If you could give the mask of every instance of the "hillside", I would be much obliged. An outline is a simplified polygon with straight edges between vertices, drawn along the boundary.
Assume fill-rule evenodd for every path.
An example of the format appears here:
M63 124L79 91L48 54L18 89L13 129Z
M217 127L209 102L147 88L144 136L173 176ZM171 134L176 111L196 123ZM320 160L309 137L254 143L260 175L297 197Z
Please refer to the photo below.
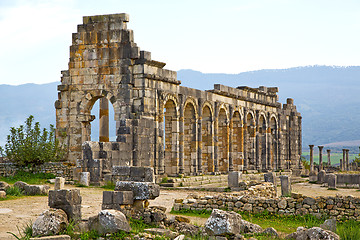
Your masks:
M192 70L178 70L178 79L182 81L182 85L203 90L212 89L214 82L234 87L247 85L251 87L266 86L279 86L280 103L284 103L288 97L293 98L298 110L303 115L303 145L314 144L325 144L337 142L360 140L360 66L346 67L311 66L286 69L263 70L233 74L215 74L203 73ZM28 84L16 86L0 85L0 145L4 144L7 135L11 126L19 126L31 113L42 126L47 128L50 123L55 124L55 114L54 103L57 97L56 82L42 85Z

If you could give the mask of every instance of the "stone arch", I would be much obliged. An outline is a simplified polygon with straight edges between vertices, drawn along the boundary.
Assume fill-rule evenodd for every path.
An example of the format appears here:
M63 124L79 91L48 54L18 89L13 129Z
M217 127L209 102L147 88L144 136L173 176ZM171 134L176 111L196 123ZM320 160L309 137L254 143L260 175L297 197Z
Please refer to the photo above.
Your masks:
M192 105L194 108L195 113L195 117L198 118L198 112L199 112L197 108L197 104L195 99L191 97L188 97L184 103L183 107L184 106L183 110L184 109L185 109L188 104L192 104Z
M202 116L201 120L202 122L201 127L202 143L201 141L202 147L202 158L203 170L205 173L208 172L214 172L215 170L213 155L214 154L213 133L213 112L210 103L206 103L202 105Z
M178 165L179 163L178 158L179 136L179 132L178 113L177 108L176 101L174 97L168 94L169 97L165 98L163 108L162 120L161 125L162 125L161 129L163 130L163 145L165 168L165 173L171 176L174 176L178 174Z
M219 110L218 119L218 167L220 172L228 172L229 166L229 125L228 114L225 107L224 106L220 106Z
M256 166L255 163L255 154L256 150L255 139L256 135L255 122L255 117L253 112L251 111L250 111L246 113L246 124L244 127L244 142L246 146L247 147L243 150L246 152L246 157L244 160L246 164L245 164L248 170L254 170Z
M185 173L195 174L197 171L197 133L197 114L195 102L192 98L188 98L184 105L183 111L184 127L183 133L184 135L183 147L184 145L183 157L184 161L183 165Z
M241 115L238 109L235 109L233 113L231 121L232 121L231 125L232 129L231 133L232 133L231 139L232 143L232 151L233 167L234 171L242 171L243 169L243 155L244 147L243 126L243 120Z
M179 112L178 114L179 108L179 103L178 98L173 94L169 93L165 95L162 100L160 106L162 107L158 110L160 110L160 116L162 116L164 112L163 111L165 108L166 103L170 100L172 100L175 105L176 113L176 117L179 117Z
M78 119L81 123L82 142L87 141L91 141L91 123L95 118L95 116L91 115L91 111L95 104L98 100L107 99L101 102L100 103L102 109L99 109L99 121L103 121L99 123L100 127L99 132L99 141L104 142L109 142L109 121L112 121L109 118L109 109L108 102L110 102L114 110L114 121L118 121L119 104L116 98L112 92L103 90L91 90L93 91L88 91L81 101L78 103L78 107L80 114L78 115ZM105 136L100 136L103 134Z
M267 155L267 125L266 118L265 114L261 113L260 112L257 127L258 130L256 135L257 147L257 165L260 169L265 170L266 170L268 166Z
M278 121L276 116L272 114L270 117L269 128L269 156L269 164L273 169L278 170L280 165L279 163L278 150Z

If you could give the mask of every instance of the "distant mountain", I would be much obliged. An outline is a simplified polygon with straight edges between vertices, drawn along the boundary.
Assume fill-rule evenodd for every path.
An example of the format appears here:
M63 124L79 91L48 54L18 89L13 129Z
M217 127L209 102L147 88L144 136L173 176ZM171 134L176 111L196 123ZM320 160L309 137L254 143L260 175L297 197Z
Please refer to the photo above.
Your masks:
M203 90L213 89L213 84L218 83L234 87L241 86L257 87L262 86L278 86L280 102L284 103L288 97L293 98L298 110L303 115L303 145L313 144L317 145L338 142L360 140L360 66L344 67L318 66L309 66L286 69L263 70L247 72L236 74L215 74L203 73L192 70L178 70L178 79L182 81L182 85ZM58 82L40 85L34 84L28 84L16 86L0 85L0 145L4 145L5 140L11 126L17 126L23 123L27 116L34 115L36 120L40 122L42 127L47 127L50 123L55 124L55 112L54 103L57 98L57 88Z
M24 124L25 119L30 115L34 116L36 121L40 122L41 128L48 128L50 123L55 125L55 112L54 103L57 98L57 88L58 82L54 82L47 84L27 84L15 86L9 85L0 85L0 145L3 146L6 140L6 136L9 134L9 130L11 126L17 127L22 124Z

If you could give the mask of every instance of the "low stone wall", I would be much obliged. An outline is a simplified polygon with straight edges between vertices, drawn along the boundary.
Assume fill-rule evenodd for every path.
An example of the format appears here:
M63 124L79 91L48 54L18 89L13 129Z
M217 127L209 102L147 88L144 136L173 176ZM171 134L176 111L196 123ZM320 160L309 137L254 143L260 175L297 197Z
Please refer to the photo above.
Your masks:
M36 173L51 173L57 176L58 177L63 177L68 180L73 180L73 166L70 166L65 163L59 162L48 162L31 169ZM29 169L23 167L19 167L12 163L0 163L0 176L4 176L6 177L15 175L18 171L29 171Z
M266 211L277 214L284 215L303 215L310 214L339 219L349 219L360 220L360 198L355 198L351 196L341 197L320 197L316 198L306 197L299 194L292 194L292 197L286 198L251 198L243 195L231 194L220 194L222 195L208 196L204 196L195 198L181 199L176 199L173 208L176 211L184 209L185 210L204 210L211 211L214 209L223 209L233 211L241 211L253 213L260 213Z

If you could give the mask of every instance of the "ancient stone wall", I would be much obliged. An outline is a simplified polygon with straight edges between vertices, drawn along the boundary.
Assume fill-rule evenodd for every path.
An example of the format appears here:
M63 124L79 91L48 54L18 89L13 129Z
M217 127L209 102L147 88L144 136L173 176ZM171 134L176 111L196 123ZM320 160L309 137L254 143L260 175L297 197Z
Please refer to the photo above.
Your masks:
M241 196L234 194L219 194L221 195L199 197L196 199L192 198L188 199L176 199L172 209L177 211L182 210L196 210L200 211L204 210L211 211L214 209L221 209L233 211L241 211L255 213L266 212L284 215L303 215L310 214L334 218L339 220L346 219L360 220L360 198L356 198L351 196L321 197L314 198L303 196L299 194L295 194L294 197L282 198L259 198L255 197Z
M68 180L72 180L73 178L73 166L59 162L49 162L42 164L35 167L32 172L35 173L51 173L58 177L63 177L67 179ZM11 163L0 163L0 176L8 177L9 176L14 176L17 172L22 171L29 171L29 170L23 167L16 166L15 164Z
M172 177L179 174L196 175L201 173L226 172L236 170L262 170L292 168L298 167L300 163L301 147L301 117L290 98L284 106L278 102L277 88L261 87L257 88L243 87L234 88L216 84L212 90L202 91L181 86L175 71L164 69L165 63L152 60L150 52L141 51L134 41L133 31L127 29L128 15L124 14L83 17L83 24L78 25L78 32L73 34L73 41L70 51L69 69L62 72L61 84L58 86L59 94L56 102L57 136L68 148L68 160L74 163L80 159L85 159L82 155L82 143L90 141L92 116L91 109L96 101L109 100L115 114L117 141L122 159L126 159L128 165L154 167L156 174L166 174ZM100 142L108 141L107 124L108 110L106 104L100 104ZM83 167L87 164L84 160Z

